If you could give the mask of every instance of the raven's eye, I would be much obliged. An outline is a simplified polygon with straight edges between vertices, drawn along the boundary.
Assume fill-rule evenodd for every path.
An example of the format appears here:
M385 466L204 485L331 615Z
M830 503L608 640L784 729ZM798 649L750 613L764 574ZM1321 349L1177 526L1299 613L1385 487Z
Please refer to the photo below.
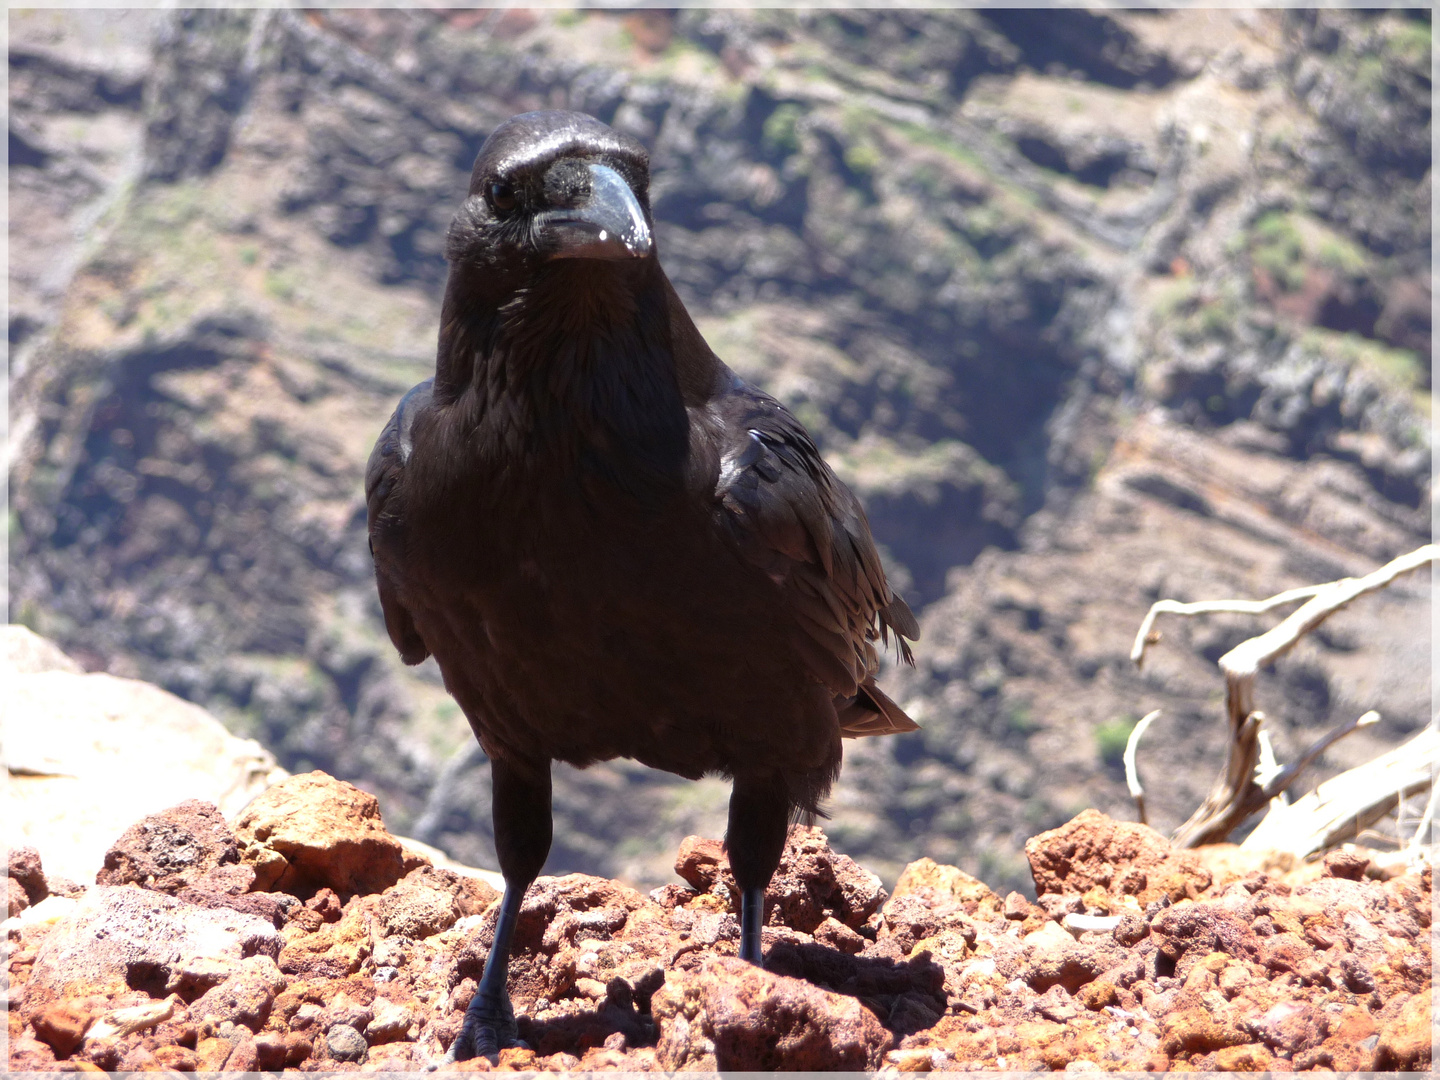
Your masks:
M495 210L502 212L507 212L515 208L517 204L517 197L513 188L508 184L501 182L496 182L491 184L489 191L491 203Z

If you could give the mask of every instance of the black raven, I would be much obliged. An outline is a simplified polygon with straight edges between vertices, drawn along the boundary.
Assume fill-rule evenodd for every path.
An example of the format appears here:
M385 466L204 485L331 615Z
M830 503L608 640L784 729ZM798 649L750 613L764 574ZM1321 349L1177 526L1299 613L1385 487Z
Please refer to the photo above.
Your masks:
M816 814L841 766L841 737L910 731L917 726L875 686L876 643L894 635L904 659L919 630L910 609L888 586L862 507L825 464L805 429L780 403L738 378L707 346L657 261L648 196L648 155L638 142L581 113L546 111L518 115L494 130L477 155L468 194L447 235L449 277L443 304L435 376L406 393L374 448L365 477L370 539L386 629L406 663L433 657L492 763L495 848L506 884L492 950L450 1057L491 1056L517 1037L505 984L510 939L525 890L542 869L552 839L550 762L581 766L622 756L690 778L716 773L733 779L726 843L742 899L740 956L760 962L763 890L777 867L791 818Z

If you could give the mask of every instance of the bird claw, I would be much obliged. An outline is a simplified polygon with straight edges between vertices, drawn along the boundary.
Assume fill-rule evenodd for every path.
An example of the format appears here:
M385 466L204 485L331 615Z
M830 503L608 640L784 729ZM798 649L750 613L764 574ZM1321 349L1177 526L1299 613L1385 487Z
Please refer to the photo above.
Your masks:
M443 1060L446 1064L483 1056L493 1064L498 1064L500 1050L510 1048L529 1049L529 1045L518 1037L518 1026L507 998L501 1000L501 1008L496 1008L494 1003L479 1003L467 1010L460 1032L452 1043Z
M507 1048L530 1049L529 1044L523 1040L505 1035L491 1025L481 1025L472 1032L458 1036L443 1059L443 1063L451 1063L484 1057L493 1065L498 1064L500 1051ZM462 1040L468 1034L469 1038Z

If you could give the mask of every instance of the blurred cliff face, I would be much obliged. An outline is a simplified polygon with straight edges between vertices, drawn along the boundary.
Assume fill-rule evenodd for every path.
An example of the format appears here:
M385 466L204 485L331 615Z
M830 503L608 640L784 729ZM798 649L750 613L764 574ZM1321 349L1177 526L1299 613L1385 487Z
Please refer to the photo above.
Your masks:
M656 12L634 13L423 12L15 14L11 23L12 612L96 668L146 677L210 708L297 771L320 767L377 791L402 832L419 816L444 764L471 736L431 670L403 671L382 634L364 543L359 473L396 396L432 366L444 232L487 131L514 111L551 106L588 110L651 147L660 257L718 353L794 408L865 503L891 569L925 622L919 670L886 683L926 730L851 751L829 830L838 847L885 871L925 853L1012 885L1024 838L1090 804L1128 816L1114 734L1152 707L1167 710L1141 757L1160 827L1182 821L1209 787L1222 739L1214 658L1264 625L1237 617L1174 627L1142 678L1125 659L1136 624L1154 598L1255 597L1368 569L1424 540L1429 502L1430 28L1427 12ZM1335 748L1328 767L1354 764L1428 716L1428 589L1414 581L1343 616L1285 661L1259 691L1282 761L1329 724L1376 706L1386 723ZM558 777L556 868L661 880L678 836L723 829L723 785L690 786L622 762ZM489 862L487 772L461 760L425 836L471 863Z

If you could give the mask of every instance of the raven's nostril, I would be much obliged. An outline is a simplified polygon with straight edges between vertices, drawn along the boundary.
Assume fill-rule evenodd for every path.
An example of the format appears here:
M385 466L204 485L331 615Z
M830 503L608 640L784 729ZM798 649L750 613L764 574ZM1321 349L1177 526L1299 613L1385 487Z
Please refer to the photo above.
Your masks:
M591 196L593 186L587 162L568 158L556 163L546 172L543 184L544 203L552 209L569 209L579 206Z

